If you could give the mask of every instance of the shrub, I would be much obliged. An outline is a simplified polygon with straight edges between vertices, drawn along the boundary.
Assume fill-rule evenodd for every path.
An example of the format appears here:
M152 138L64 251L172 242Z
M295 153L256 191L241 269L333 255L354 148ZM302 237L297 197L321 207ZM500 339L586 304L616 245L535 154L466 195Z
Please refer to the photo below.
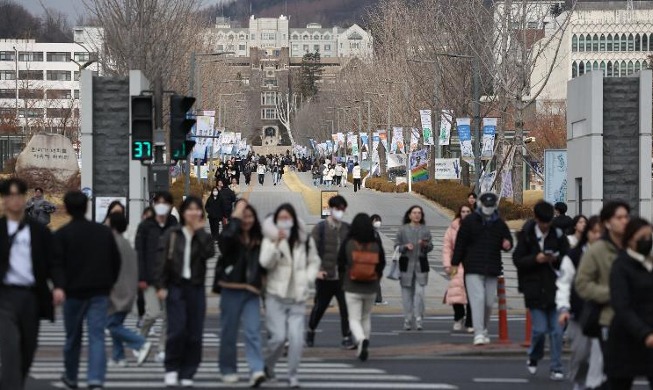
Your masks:
M185 186L184 188L185 176L180 176L170 187L170 191L173 196L174 204L177 207L179 207L183 201L183 197L185 194ZM198 179L194 177L190 177L190 194L198 197L203 200L203 195L209 192L211 188L210 184L198 181Z

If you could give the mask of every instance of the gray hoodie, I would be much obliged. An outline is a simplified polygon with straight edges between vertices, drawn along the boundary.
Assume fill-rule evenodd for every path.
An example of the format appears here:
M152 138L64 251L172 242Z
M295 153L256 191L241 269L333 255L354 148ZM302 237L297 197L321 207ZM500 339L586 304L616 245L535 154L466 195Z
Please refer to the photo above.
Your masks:
M137 294L138 284L138 265L136 252L127 240L120 235L114 232L114 236L121 256L121 264L118 279L113 287L110 297L110 303L109 314L120 312L129 312L132 308Z

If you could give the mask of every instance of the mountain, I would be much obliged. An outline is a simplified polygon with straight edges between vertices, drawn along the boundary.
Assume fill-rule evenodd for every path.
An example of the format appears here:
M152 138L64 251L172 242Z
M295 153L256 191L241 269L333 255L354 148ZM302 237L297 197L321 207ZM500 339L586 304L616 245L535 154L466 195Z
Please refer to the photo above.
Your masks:
M203 14L213 20L217 17L223 16L239 22L245 27L251 14L257 17L278 17L282 15L290 15L290 27L304 27L309 23L319 23L325 26L347 26L356 23L364 26L368 13L380 0L237 0L228 4L214 5L206 8Z

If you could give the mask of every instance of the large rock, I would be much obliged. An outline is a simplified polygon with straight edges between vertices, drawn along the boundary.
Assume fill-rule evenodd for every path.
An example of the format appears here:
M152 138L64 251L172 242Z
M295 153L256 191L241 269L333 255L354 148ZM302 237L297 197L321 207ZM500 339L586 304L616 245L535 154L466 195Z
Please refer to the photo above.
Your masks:
M38 134L33 136L25 148L19 155L16 164L16 172L17 176L27 181L30 187L41 187L48 191L66 190L75 185L79 174L79 169L75 152L69 139L63 135L55 134Z

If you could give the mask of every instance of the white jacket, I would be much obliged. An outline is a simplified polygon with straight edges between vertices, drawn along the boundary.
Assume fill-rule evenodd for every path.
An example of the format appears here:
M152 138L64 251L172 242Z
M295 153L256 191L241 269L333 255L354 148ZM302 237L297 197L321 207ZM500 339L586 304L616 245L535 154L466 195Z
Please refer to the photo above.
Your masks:
M325 169L323 173L324 173L324 177L323 180L328 181L332 181L335 174L335 170L333 169Z
M313 238L306 232L304 224L300 222L299 231L299 239L291 253L288 241L284 239L277 244L278 230L275 225L272 217L268 217L263 224L264 237L260 252L260 265L268 271L267 276L266 293L284 299L292 299L296 302L304 302L314 290L314 286L320 266L321 261ZM307 256L306 249L306 242L307 238L309 251ZM290 284L292 278L293 286Z
M556 285L557 289L556 294L556 306L557 310L564 309L568 311L571 307L570 298L571 300L571 293L577 270L569 256L564 256L559 269L559 275L556 281ZM584 253L587 248L583 248Z
M266 166L263 164L258 164L257 169L257 174L265 174L266 172Z
M352 177L355 179L360 179L361 177L361 167L359 166L354 166L352 172Z
M335 176L342 176L344 172L344 168L340 165L337 165L335 168Z

